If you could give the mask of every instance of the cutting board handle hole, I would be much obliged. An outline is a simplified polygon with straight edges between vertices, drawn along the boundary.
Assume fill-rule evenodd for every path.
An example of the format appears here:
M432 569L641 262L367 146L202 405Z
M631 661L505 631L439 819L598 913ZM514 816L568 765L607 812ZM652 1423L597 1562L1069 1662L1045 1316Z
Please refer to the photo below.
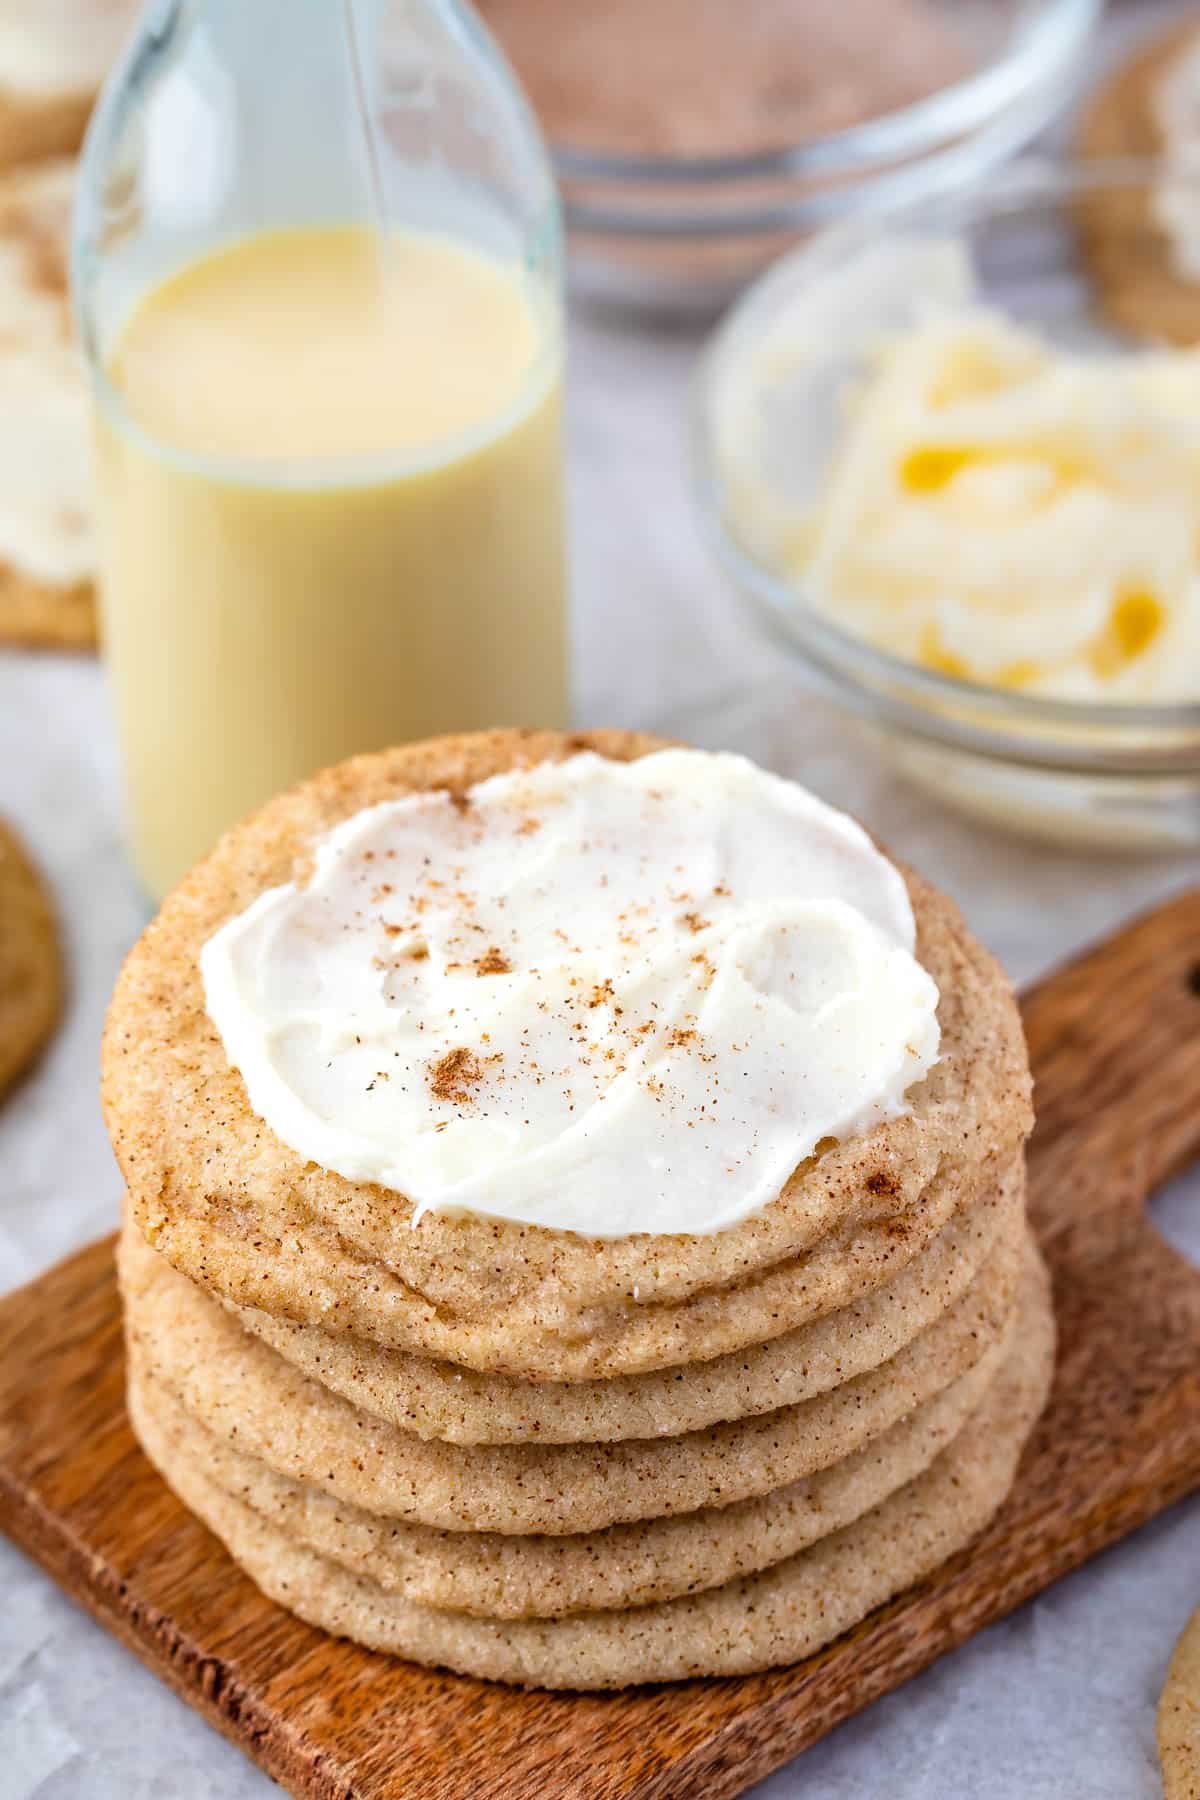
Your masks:
M1195 1220L1196 1204L1193 1182L1184 1174L1169 1181L1150 1196L1147 1210L1154 1229L1172 1250L1193 1268L1200 1270L1200 1259L1196 1252Z
M1200 999L1200 960L1192 964L1187 973L1186 980L1186 985L1190 993Z

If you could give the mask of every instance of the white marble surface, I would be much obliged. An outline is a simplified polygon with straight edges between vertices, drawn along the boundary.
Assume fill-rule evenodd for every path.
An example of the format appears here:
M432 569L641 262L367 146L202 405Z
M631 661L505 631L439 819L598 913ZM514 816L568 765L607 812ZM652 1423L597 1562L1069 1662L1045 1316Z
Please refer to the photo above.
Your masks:
M1196 861L1118 861L1060 855L975 831L895 781L824 703L800 695L748 631L699 543L683 476L683 403L697 341L694 332L576 319L574 332L572 451L580 713L587 722L685 722L702 741L745 749L858 811L963 903L970 919L1022 981L1200 873ZM1153 1708L1172 1639L1200 1597L1200 1501L1182 1506L838 1731L757 1790L761 1800L901 1800L1037 1800L1040 1795L1145 1800L1159 1792L1153 1750ZM67 1023L39 1072L0 1112L0 1289L15 1285L113 1224L119 1187L96 1100L96 1048L103 1011L120 956L140 927L140 912L119 845L114 762L102 678L89 662L0 653L0 811L25 829L59 895L73 976ZM15 1551L0 1541L0 1797L12 1800L246 1800L278 1790L85 1618ZM1180 1181L1154 1208L1167 1235L1200 1261L1200 1179Z

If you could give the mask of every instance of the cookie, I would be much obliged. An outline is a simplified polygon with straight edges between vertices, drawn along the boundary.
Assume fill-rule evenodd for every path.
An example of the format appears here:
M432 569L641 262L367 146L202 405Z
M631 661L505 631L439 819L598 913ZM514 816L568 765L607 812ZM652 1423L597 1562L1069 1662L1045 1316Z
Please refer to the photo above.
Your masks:
M458 1446L420 1438L374 1418L301 1374L162 1260L147 1270L140 1245L126 1234L120 1264L131 1370L167 1388L193 1418L282 1474L365 1510L450 1530L577 1534L625 1522L727 1505L797 1481L852 1454L974 1367L1011 1322L1015 1294L1006 1269L995 1279L987 1266L959 1301L887 1362L808 1400L772 1412L669 1437L595 1444Z
M836 1386L892 1357L963 1294L988 1258L994 1277L1013 1283L1024 1238L1024 1169L1018 1162L1010 1171L995 1203L962 1211L888 1286L796 1330L730 1355L688 1366L639 1375L570 1383L518 1381L379 1347L361 1339L341 1338L249 1308L235 1309L239 1323L314 1380L389 1423L420 1436L456 1443L595 1442L674 1435L796 1403Z
M63 997L63 973L56 925L47 889L16 834L0 820L0 1097L29 1068L49 1039L59 1019Z
M91 92L48 98L25 97L0 86L0 169L8 170L19 165L31 164L77 151L82 144L94 100Z
M423 1295L395 1271L348 1251L339 1235L305 1217L286 1199L273 1209L214 1209L207 1219L178 1211L168 1224L157 1201L130 1199L134 1217L160 1253L222 1298L316 1325L319 1329L526 1381L583 1381L672 1369L731 1354L822 1318L887 1284L924 1252L951 1220L998 1205L1015 1158L978 1172L982 1191L963 1189L957 1170L939 1169L912 1207L896 1216L886 1212L831 1232L805 1253L786 1259L752 1282L702 1291L683 1303L655 1302L634 1279L603 1307L598 1295L586 1312L568 1312L569 1328L558 1336L551 1327L561 1304L549 1298L541 1327L534 1290L509 1309L488 1309L471 1293L470 1274L475 1249L463 1247L449 1272L427 1264L434 1281L451 1275L461 1311ZM486 1293L495 1268L479 1264L479 1288ZM559 1233L551 1242L572 1258L576 1245ZM497 1226L497 1235L535 1228ZM705 1245L710 1240L647 1240ZM491 1221L459 1220L464 1229ZM614 1240L617 1249L643 1241Z
M549 1380L605 1378L713 1358L794 1328L881 1286L924 1249L957 1211L978 1200L1019 1152L1031 1123L1029 1071L1016 1007L1008 982L947 901L914 876L909 878L918 927L917 954L940 988L941 1059L909 1097L912 1110L848 1141L829 1144L800 1166L772 1205L729 1229L706 1236L640 1236L600 1241L482 1217L427 1214L416 1230L405 1198L308 1164L262 1128L204 1010L198 960L202 945L223 922L304 866L314 839L361 807L436 786L460 792L493 773L590 749L623 760L663 747L657 740L621 733L563 734L504 731L428 742L347 762L282 796L227 836L169 899L124 966L105 1035L103 1090L106 1118L139 1228L167 1260L222 1297L307 1324L485 1371Z
M98 627L94 585L90 581L61 587L25 576L8 567L0 567L0 642L34 648L91 651L98 646Z
M169 1470L178 1455L279 1527L293 1541L316 1551L392 1593L425 1606L495 1618L547 1617L649 1604L715 1586L782 1561L852 1521L921 1473L961 1430L994 1379L1008 1347L1002 1338L968 1372L861 1450L803 1480L742 1503L575 1535L525 1537L483 1532L444 1532L370 1513L282 1475L194 1421L169 1392L151 1380L132 1380L129 1410L136 1433L154 1462Z
M1200 1800L1200 1614L1199 1610L1191 1618L1173 1652L1158 1710L1157 1737L1165 1800Z
M137 15L139 0L6 0L0 31L0 169L78 152L100 87Z
M1169 235L1155 215L1148 189L1138 182L1116 182L1081 200L1078 211L1083 250L1103 308L1115 324L1137 336L1188 346L1200 339L1200 288L1180 270ZM1198 25L1191 15L1127 59L1100 86L1083 111L1077 137L1076 151L1082 159L1157 158L1165 148L1155 101L1159 85L1173 63L1197 41Z
M82 359L75 347L68 292L69 233L76 174L76 163L65 159L20 170L0 182L0 462L5 470L0 490L0 641L38 647L85 649L96 645L95 560L91 494L89 397Z
M1019 1457L1047 1398L1054 1359L1054 1326L1044 1271L1033 1269L1010 1353L973 1417L927 1470L856 1521L764 1571L694 1595L628 1610L584 1612L557 1619L498 1621L419 1605L299 1543L263 1514L217 1485L202 1466L173 1445L160 1466L175 1492L214 1532L265 1594L315 1626L415 1661L521 1685L584 1690L705 1676L742 1674L797 1660L816 1651L968 1544L996 1514L1015 1476Z

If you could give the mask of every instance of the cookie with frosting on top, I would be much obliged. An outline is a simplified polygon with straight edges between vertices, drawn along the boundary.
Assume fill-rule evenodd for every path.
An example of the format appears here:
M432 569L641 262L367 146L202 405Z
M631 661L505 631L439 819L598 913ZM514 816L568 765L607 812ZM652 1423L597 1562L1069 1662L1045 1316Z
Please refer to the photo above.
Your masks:
M74 342L68 287L69 234L76 175L74 159L60 159L17 170L0 181L0 641L57 649L92 649L97 641L95 586L96 564L92 494L90 405L83 359Z
M140 0L6 0L0 20L0 169L75 153L82 144L90 115L101 87L138 15Z
M432 741L350 761L285 794L229 834L169 899L125 964L104 1035L105 1113L140 1231L168 1261L218 1296L295 1322L483 1370L552 1381L627 1375L718 1356L795 1328L894 1279L958 1213L981 1202L1022 1147L1030 1125L1030 1075L1015 1002L1007 980L946 899L913 874L897 875L854 826L790 785L698 757L674 815L652 772L637 781L650 830L609 842L601 805L596 830L551 860L551 877L576 881L563 923L537 891L537 834L516 811L504 853L521 892L515 938L491 942L493 894L468 896L490 923L471 959L434 944L435 976L476 1024L486 997L503 1032L538 1019L537 1003L507 1013L483 980L531 982L539 971L521 966L523 916L569 945L555 971L550 1095L541 1096L535 1058L481 1030L461 1046L470 1066L449 1071L442 1096L413 1055L396 1055L381 1086L344 1079L362 1068L361 1051L422 1014L410 999L423 975L411 894L366 877L371 832L431 833L419 882L428 918L452 917L463 874L495 808L473 811L472 792L496 775L559 768L565 790L577 758L632 765L668 747L627 733L564 734L508 731ZM386 1137L388 1154L437 1184L482 1158L502 1187L513 1142L512 1094L543 1109L573 1105L564 1075L600 1085L611 1048L617 1077L642 1069L645 1093L630 1100L628 1134L551 1133L509 1189L556 1199L545 1169L571 1168L562 1204L588 1188L593 1153L630 1180L591 1185L621 1212L619 1236L483 1211L416 1203L360 1151ZM652 870L638 896L660 940L638 939L616 982L585 983L578 1018L566 1010L574 938L621 914L576 879L586 841L627 871L631 841ZM792 1139L794 1113L772 1106L772 1057L781 1058L807 1124L858 1104L860 1066L913 1067L935 1003L937 1051L898 1103L803 1148L756 1201ZM705 807L707 770L760 808L758 839L745 838L742 801L703 841L705 892L697 897L654 863ZM213 1018L201 960L234 923L234 950L280 911L274 944L221 991L239 1062L253 1071L257 1108ZM912 952L835 890L847 869L876 912L909 919ZM389 1133L389 1093L402 1118L418 1117L404 1083L420 1085L426 1111L446 1111L419 1139ZM871 1006L878 982L896 979L915 1041L894 1045L892 1008ZM778 1025L784 981L808 1062L797 1066L787 1028L735 1030L761 1012ZM365 1036L336 1008L356 981L373 1020ZM337 888L340 831L352 838L356 886ZM723 880L724 858L746 880L760 883L751 906ZM656 1028L651 1002L679 1007L681 992L695 1010ZM644 1027L660 1058L646 1075L634 1035ZM661 1144L647 1122L646 1094L663 1099ZM710 1025L738 1049L710 1065ZM493 1058L521 1081L489 1088ZM510 880L499 852L485 864L495 886ZM653 1229L660 1193L676 1229ZM707 1228L678 1229L692 1206ZM311 1153L313 1142L334 1145L325 1163ZM459 1159L448 1171L437 1132ZM493 950L513 968L493 977Z

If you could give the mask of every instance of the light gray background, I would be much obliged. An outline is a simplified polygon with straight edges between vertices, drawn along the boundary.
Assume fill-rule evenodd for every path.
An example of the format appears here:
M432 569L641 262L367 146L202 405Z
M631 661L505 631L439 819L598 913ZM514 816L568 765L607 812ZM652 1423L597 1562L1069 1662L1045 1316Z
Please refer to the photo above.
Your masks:
M1200 879L1200 859L1132 862L1059 855L973 830L891 780L824 703L799 694L751 635L699 542L685 486L682 413L699 337L694 329L621 325L578 315L573 326L571 450L580 712L586 723L679 724L700 742L742 749L857 811L960 900L975 927L1023 981L1161 896ZM839 1730L757 1790L759 1800L1000 1800L1148 1800L1158 1792L1153 1743L1154 1708L1171 1643L1200 1597L1200 1500L1182 1506ZM0 653L0 810L24 830L52 878L63 916L73 977L69 1017L42 1069L0 1112L0 1290L17 1284L115 1224L119 1182L99 1118L95 1068L102 1015L121 956L142 919L119 843L114 754L102 677L90 662ZM279 1791L72 1605L16 1551L0 1540L0 1796L7 1800L250 1800ZM1200 1261L1200 1176L1161 1196L1154 1213L1170 1238ZM1125 6L1109 32L1124 37L1166 9Z

